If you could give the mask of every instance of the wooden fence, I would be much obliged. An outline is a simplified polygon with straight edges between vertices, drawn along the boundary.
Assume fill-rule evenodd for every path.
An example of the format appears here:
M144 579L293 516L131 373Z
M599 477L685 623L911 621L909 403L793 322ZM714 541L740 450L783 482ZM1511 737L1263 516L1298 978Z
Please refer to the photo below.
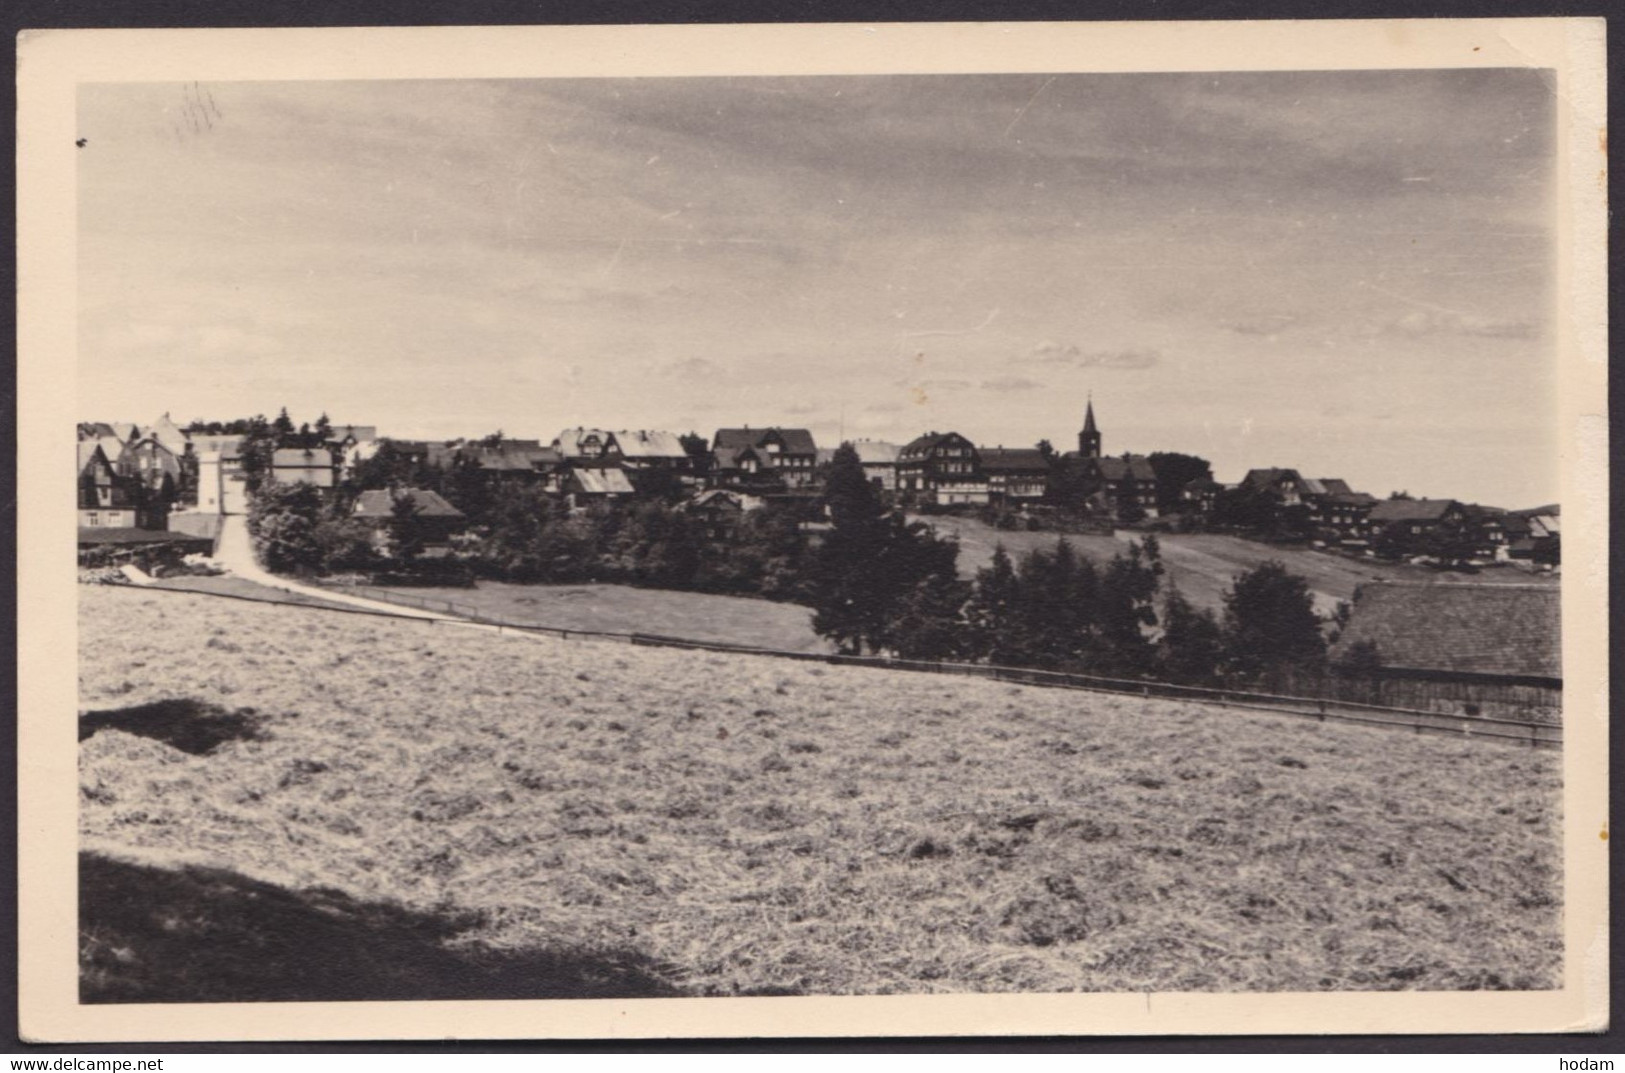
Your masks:
M344 586L341 591L373 600L456 616L445 620L415 618L360 608L347 609L353 613L398 618L404 621L480 626L491 630L572 639L598 639L631 644L913 672L975 677L1032 686L1190 701L1296 717L1427 733L1439 733L1516 742L1533 747L1562 747L1562 726L1558 719L1536 721L1393 706L1327 696L1304 696L1213 687L1189 686L1144 679L1124 679L1027 668L822 653L795 652L650 634L613 632L543 626L485 614L470 605L361 586ZM202 595L220 595L191 590L145 588L141 591L187 591Z

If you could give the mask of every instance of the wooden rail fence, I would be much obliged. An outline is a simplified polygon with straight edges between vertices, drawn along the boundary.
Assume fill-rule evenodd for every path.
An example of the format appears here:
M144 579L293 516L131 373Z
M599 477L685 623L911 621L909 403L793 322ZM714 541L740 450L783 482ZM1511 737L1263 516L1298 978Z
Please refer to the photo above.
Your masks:
M418 622L472 624L490 629L566 639L600 639L635 645L766 657L837 665L974 677L1040 687L1191 701L1297 717L1427 733L1439 733L1516 742L1533 747L1562 747L1562 724L1383 706L1333 698L1284 695L1214 687L1190 686L1145 679L1122 679L1028 668L823 653L795 652L735 644L656 635L543 626L487 614L469 605L364 586L345 586L335 591L456 617L442 620L391 615L387 612L356 607L345 609L353 613ZM140 591L179 591L252 600L249 596L151 587Z

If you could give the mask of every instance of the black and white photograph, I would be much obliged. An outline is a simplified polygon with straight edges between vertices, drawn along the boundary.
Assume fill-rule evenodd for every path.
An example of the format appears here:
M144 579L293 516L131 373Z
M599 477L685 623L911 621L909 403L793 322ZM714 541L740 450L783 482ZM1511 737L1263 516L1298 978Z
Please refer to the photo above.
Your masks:
M715 999L1044 997L1050 1031L1122 1031L1063 1003L1121 997L1150 1032L1163 995L1263 1012L1277 995L1306 1001L1305 1031L1342 1001L1413 1002L1520 992L1549 1029L1583 1023L1584 927L1597 926L1605 839L1602 670L1581 671L1565 623L1601 621L1596 505L1566 392L1603 382L1574 310L1575 175L1571 73L1526 60L1478 63L1464 47L1450 63L1300 63L1134 69L867 69L596 70L273 77L177 62L130 79L76 75L66 138L68 302L52 425L32 430L56 518L73 496L77 585L67 591L63 525L51 530L69 697L47 713L61 819L73 1010L112 1018L200 1003L247 1017L295 1004L426 1003L585 999L608 1011L645 998L677 1019ZM940 1031L999 1031L974 1017Z

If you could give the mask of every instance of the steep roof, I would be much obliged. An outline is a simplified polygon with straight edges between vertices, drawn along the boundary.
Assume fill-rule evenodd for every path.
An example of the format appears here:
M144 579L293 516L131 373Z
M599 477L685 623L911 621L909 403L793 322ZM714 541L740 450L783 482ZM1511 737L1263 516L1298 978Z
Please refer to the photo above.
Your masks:
M88 439L93 440L109 437L116 437L117 433L111 424L104 422L80 422L77 427L79 439L84 440Z
M348 424L330 424L329 438L334 441L339 441L352 437L358 442L370 442L377 439L377 427Z
M95 458L99 451L104 464L111 465L111 461L102 445L96 440L81 440L77 442L78 472L83 473Z
M614 435L623 455L628 458L667 459L684 459L688 455L678 435L670 432L655 430L617 430Z
M1371 522L1380 523L1419 521L1438 521L1452 508L1459 505L1453 500L1420 499L1416 500L1397 500L1391 499L1378 502L1369 515Z
M573 476L579 483L582 491L589 494L631 494L634 490L625 472L617 468L594 468L578 467L571 470Z
M1557 586L1505 584L1432 584L1370 583L1357 588L1350 620L1330 654L1335 661L1361 641L1374 642L1382 665L1395 668L1554 678L1562 677L1560 637L1560 594Z
M1089 433L1098 431L1096 424L1094 412L1092 408L1092 399L1086 405L1086 413L1082 432Z
M1155 472L1148 458L1142 455L1131 455L1127 461L1120 457L1107 456L1092 461L1103 479L1110 480L1118 480L1131 479L1137 482L1154 482L1156 478Z
M166 412L147 429L147 435L155 439L172 452L178 455L184 452L189 441L185 433L171 420L170 415Z
M915 438L902 448L899 454L899 460L924 457L932 450L944 442L950 440L962 441L974 448L967 437L952 431L946 432L932 431Z
M1332 495L1344 495L1353 494L1351 488L1346 480L1337 478L1320 478L1317 483L1322 487L1325 494Z
M759 446L769 438L769 434L775 433L782 442L787 453L816 456L816 444L809 430L802 428L787 428L772 426L765 428L720 428L716 432L712 442L713 449L724 447L737 449L746 446Z
M434 491L421 489L402 489L397 494L385 489L363 491L357 500L353 516L363 519L386 519L392 517L395 504L399 499L409 500L416 509L416 514L422 517L445 518L464 518L463 513Z
M1250 469L1240 484L1256 489L1270 489L1287 480L1302 480L1295 469L1276 467Z
M731 470L741 468L744 459L751 456L764 466L772 467L770 453L753 445L748 444L743 446L721 447L713 450L713 457L717 470Z
M978 448L983 470L992 473L1015 473L1048 474L1050 465L1042 452L1034 448L997 448Z
M475 462L482 470L497 472L514 472L533 473L540 469L556 465L564 459L558 450L537 446L533 448L480 449L472 455Z
M584 456L586 442L595 438L605 450L613 442L618 442L618 438L610 431L594 428L576 427L561 431L552 443L553 448L559 451L563 456L571 458Z
M744 503L743 497L738 493L728 489L712 488L701 492L692 497L685 505L686 508L695 509L725 507L742 510Z

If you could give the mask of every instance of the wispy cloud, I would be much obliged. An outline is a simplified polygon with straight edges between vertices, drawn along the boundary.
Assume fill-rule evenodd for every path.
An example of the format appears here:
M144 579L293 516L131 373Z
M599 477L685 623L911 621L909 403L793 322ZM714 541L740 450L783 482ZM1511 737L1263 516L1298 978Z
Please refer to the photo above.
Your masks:
M1035 390L1043 387L1039 382L1022 376L1009 375L986 380L981 383L981 388L985 390L1003 393Z
M1052 341L1045 341L1038 344L1025 356L1027 360L1038 363L1070 366L1080 368L1147 369L1159 364L1163 356L1158 350L1150 348L1129 348L1117 350L1086 350L1076 344L1063 344Z
M1483 338L1524 340L1538 338L1541 332L1540 326L1532 320L1518 319L1499 319L1439 309L1416 309L1377 325L1376 334L1414 338L1448 335Z

